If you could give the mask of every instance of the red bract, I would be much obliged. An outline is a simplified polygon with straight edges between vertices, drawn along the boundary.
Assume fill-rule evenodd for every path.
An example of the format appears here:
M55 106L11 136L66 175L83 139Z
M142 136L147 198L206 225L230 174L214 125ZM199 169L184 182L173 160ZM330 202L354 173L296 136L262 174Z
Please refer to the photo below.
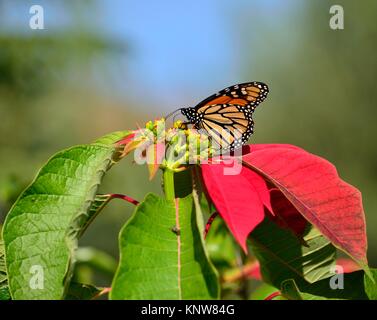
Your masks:
M159 166L162 162L163 157L164 159L165 153L165 144L161 143L155 143L147 147L146 154L148 167L149 175L149 179L152 180L159 168Z
M276 188L272 188L270 191L271 203L273 210L278 214L273 218L276 223L284 228L287 228L293 231L297 236L301 236L305 230L307 223L307 221L297 210L289 201L280 190Z
M216 164L210 164L202 165L202 172L204 181L209 195L219 213L227 224L234 236L245 252L247 251L246 240L249 234L264 218L264 206L272 211L269 192L266 183L262 177L248 168L243 167L239 175L227 175L226 172L227 165L223 163Z
M117 142L118 145L126 145L133 141L136 135L136 133L134 132L130 132L127 136L123 137L120 141Z
M353 260L346 258L338 258L336 261L336 265L341 267L343 268L337 271L340 273L343 271L343 273L351 273L360 270L360 266Z
M248 235L263 219L264 215L262 211L263 205L272 209L276 216L281 217L297 233L301 233L305 225L303 217L321 231L333 244L347 253L361 264L367 264L366 253L367 243L365 221L360 192L355 188L340 179L334 166L326 160L295 146L274 144L262 144L244 147L243 168L240 175L228 176L223 174L222 165L215 164L202 166L204 180L209 194L215 206L229 227L239 244L246 250L246 239ZM250 181L267 181L275 187L267 198L265 188L255 188L247 177L252 177Z

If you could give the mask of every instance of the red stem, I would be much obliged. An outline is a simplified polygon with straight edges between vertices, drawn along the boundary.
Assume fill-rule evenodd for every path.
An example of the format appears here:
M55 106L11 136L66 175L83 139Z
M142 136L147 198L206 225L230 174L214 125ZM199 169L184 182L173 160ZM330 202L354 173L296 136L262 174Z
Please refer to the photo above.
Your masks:
M128 196L121 194L112 194L109 196L113 199L116 198L124 200L132 204L136 205L140 204L138 203L140 202Z
M276 297L281 295L281 292L279 291L277 291L273 293L266 297L264 300L272 300Z
M205 227L204 234L204 239L205 239L212 224L212 223L217 216L218 214L218 212L214 212L210 217L207 222Z
M108 287L104 288L93 297L92 300L95 299L96 299L101 296L110 292L112 288L111 287Z

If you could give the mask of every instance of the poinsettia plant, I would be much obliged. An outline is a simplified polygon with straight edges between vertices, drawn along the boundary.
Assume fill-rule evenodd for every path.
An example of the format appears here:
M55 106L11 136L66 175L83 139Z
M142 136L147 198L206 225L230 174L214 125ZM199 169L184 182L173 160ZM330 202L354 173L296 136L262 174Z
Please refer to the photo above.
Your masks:
M366 255L367 247L365 220L360 192L354 187L341 180L334 166L324 159L295 146L283 144L260 144L246 145L237 152L219 153L206 136L195 130L183 128L178 121L173 128L166 129L164 119L147 123L144 129L111 133L90 144L72 147L56 154L43 166L33 181L21 194L9 212L3 225L0 252L0 299L94 299L108 294L109 299L208 299L231 298L258 299L373 299L377 298L376 270L369 268ZM110 285L104 289L93 283L79 283L73 275L84 254L77 241L111 199L123 199L136 207L133 214L119 232L120 257ZM147 165L151 180L158 170L162 170L164 197L149 192L140 202L124 194L99 194L98 189L106 173L123 158L132 156L137 164ZM337 258L337 253L343 254L343 258Z

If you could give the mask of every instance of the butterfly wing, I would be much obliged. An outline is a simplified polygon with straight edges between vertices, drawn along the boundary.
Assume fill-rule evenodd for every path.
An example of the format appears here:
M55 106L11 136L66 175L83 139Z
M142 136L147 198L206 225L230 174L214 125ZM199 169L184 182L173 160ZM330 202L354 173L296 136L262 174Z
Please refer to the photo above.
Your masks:
M205 130L210 137L213 145L217 148L225 150L233 150L238 148L245 144L253 132L254 123L252 117L252 110L247 106L228 104L216 104L214 105L208 105L202 108L198 113L200 120L198 123L198 127Z
M253 82L238 84L228 87L202 101L193 108L184 108L180 109L182 114L198 129L204 129L214 143L218 145L220 149L226 149L233 150L238 148L245 144L253 132L253 125L252 114L254 110L259 104L265 100L269 91L268 86L261 82Z
M194 107L196 111L200 111L200 109L209 105L222 104L231 104L243 106L247 105L254 108L259 104L265 100L269 91L268 86L261 82L257 82L255 81L246 83L238 84L228 87L211 96L204 100Z

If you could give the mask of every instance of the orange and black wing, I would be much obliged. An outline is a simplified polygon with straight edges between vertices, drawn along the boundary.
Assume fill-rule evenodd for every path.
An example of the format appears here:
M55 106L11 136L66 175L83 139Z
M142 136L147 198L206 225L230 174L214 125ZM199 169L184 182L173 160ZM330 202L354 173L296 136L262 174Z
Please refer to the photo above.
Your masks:
M211 96L204 100L194 107L198 113L202 110L202 108L210 105L223 104L232 104L242 106L249 106L253 109L259 104L265 100L269 91L268 86L261 82L257 82L255 81L246 83L238 84L228 87Z
M252 117L252 111L246 106L230 104L218 104L205 106L199 114L201 119L200 123L200 127L205 130L210 137L212 141L218 149L231 150L237 149L247 142L247 141L253 132L253 127L254 123Z
M224 89L202 101L194 107L190 108L180 108L181 112L196 129L204 129L214 142L219 145L220 149L228 149L233 150L238 148L245 144L253 132L253 125L252 114L257 106L265 100L269 91L268 86L261 82L253 82L237 84Z

